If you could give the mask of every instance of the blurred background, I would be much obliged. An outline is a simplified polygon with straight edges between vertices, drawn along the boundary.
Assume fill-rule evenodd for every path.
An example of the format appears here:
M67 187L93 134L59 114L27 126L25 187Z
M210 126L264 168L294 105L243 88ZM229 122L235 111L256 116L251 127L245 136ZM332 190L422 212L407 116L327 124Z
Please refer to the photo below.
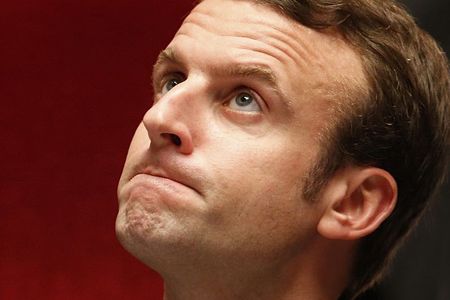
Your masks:
M114 1L100 0L34 0L2 1L0 12L0 166L0 299L162 299L162 282L158 275L144 266L123 250L115 238L114 228L117 206L115 190L129 143L135 128L153 100L150 79L153 63L158 53L171 39L176 30L193 5L190 0L118 0ZM360 299L404 300L450 300L450 223L449 186L448 182L416 231L402 250L386 281ZM438 39L448 54L450 44L449 23L450 9L447 0L415 1L404 1L422 26Z

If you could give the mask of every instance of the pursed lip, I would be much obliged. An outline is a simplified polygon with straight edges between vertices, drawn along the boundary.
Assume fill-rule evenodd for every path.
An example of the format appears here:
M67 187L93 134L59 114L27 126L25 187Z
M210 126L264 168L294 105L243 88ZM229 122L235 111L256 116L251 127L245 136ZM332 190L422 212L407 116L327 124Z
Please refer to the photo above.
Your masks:
M192 178L172 171L170 173L160 168L150 167L152 166L148 166L146 167L140 171L136 172L134 176L141 174L153 176L162 178L167 179L182 185L196 192L196 193L201 195L201 194L198 189L193 186L191 182Z

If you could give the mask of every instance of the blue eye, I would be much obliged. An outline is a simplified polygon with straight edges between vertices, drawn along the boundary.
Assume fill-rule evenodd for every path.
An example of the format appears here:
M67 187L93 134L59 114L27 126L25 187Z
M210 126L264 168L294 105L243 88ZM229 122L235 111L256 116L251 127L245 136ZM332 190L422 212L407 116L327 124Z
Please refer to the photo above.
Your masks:
M261 108L254 96L251 93L247 92L240 92L235 96L234 96L228 104L228 105L231 109L249 112L260 112Z
M165 82L162 89L162 93L164 94L166 93L182 82L182 81L184 81L179 78L173 77L175 78L171 78Z

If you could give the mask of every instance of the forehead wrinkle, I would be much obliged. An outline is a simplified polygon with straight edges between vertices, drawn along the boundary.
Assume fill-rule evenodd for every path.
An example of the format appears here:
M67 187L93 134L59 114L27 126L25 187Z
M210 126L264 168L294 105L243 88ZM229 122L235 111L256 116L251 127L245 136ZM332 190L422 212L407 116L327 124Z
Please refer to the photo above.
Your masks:
M299 71L304 72L325 72L329 63L333 64L337 61L324 56L325 53L332 51L347 52L342 48L342 43L346 44L337 28L331 28L328 30L320 31L309 28L289 18L273 7L258 2L248 1L249 4L257 5L257 11L268 11L275 15L273 18L261 18L259 13L247 14L244 22L236 17L240 10L235 11L231 16L227 14L222 14L220 10L215 10L209 11L200 5L196 7L191 15L192 19L203 27L209 27L212 34L218 34L227 35L226 30L230 31L241 38L246 37L252 40L266 41L266 45L274 49L278 52L270 53L269 48L262 51L257 47L253 47L253 50L261 52L273 57L282 62L289 63L288 59L299 67ZM318 37L322 42L316 43ZM341 61L336 62L341 65Z
M286 61L287 57L295 63L294 59L287 54L282 47L277 47L277 45L264 43L263 41L257 40L253 37L242 36L232 35L219 35L221 38L225 38L229 44L230 40L232 47L236 50L249 51L253 51L260 55L262 54L266 55L271 59L275 58L277 60L284 63L288 64L290 63ZM213 36L212 38L218 36L218 34L196 24L189 21L186 25L190 26L194 26L199 29ZM189 38L193 38L191 29L185 27L177 33L177 36L185 36ZM211 37L200 37L201 40L209 41ZM243 46L242 42L247 40L252 42L244 45ZM257 55L252 58L258 57Z
M287 65L293 63L305 71L309 69L319 67L324 64L320 52L316 45L309 43L308 36L312 34L321 34L285 17L270 7L265 7L275 14L279 14L279 16L285 24L278 25L275 21L267 25L267 20L255 18L251 18L244 22L238 20L227 18L221 15L215 16L215 12L209 13L205 13L201 10L193 11L186 19L183 25L194 26L199 28L213 36L226 37L242 42L247 39L253 43L240 47L243 50L250 49L270 56ZM185 26L180 30L183 32L190 29Z
M298 37L298 32L286 32L281 29L276 27L272 27L273 31L270 32L270 35L265 36L273 36L275 41L279 44L279 48L290 57L293 61L305 66L311 61L310 57L314 57L313 52L309 51L308 47L306 47L308 43L304 43L302 39Z

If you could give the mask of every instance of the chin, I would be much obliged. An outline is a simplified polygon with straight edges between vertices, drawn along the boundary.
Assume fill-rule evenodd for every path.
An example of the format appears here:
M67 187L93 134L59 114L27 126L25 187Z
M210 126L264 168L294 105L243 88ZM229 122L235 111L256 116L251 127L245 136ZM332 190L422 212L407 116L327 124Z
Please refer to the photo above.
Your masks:
M149 209L148 205L143 205L138 202L129 202L121 205L116 221L116 234L117 238L123 247L131 254L148 266L157 271L159 271L161 265L166 261L173 260L173 257L183 257L179 254L184 252L183 245L185 244L183 241L186 237L181 229L176 226L176 221L170 219L171 215L157 208Z
M155 241L164 229L164 223L158 210L149 211L148 207L146 208L138 202L133 202L131 203L122 204L119 210L116 221L116 235L119 241L125 249L135 256L138 256L136 252L140 252L144 250L147 252L150 245L155 245Z

